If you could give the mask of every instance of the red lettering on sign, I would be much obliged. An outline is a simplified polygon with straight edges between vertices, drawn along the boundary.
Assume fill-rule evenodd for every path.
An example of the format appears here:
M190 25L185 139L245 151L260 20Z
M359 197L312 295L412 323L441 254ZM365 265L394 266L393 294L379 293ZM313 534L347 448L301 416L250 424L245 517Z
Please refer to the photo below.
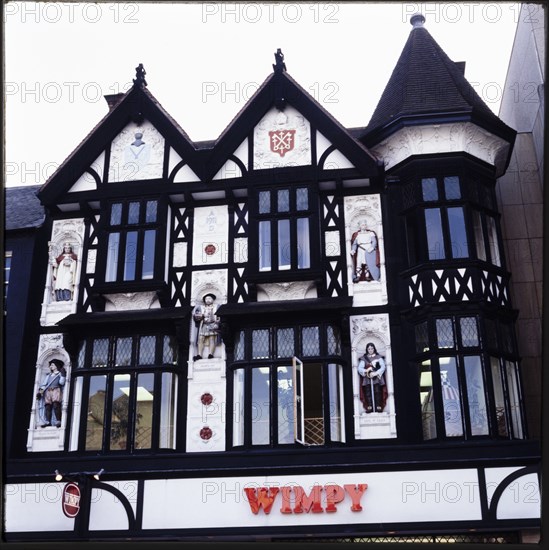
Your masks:
M353 511L361 511L362 507L360 503L361 498L363 494L366 490L368 486L367 484L351 485L353 484L345 484L344 487L346 492L348 493L352 500L352 504L351 509Z
M286 514L292 514L291 503L292 487L286 486L282 488L282 507L280 508L280 512Z
M302 486L284 486L281 492L282 500L281 513L288 514L333 512L337 511L337 504L343 501L347 493L351 499L351 511L356 512L362 511L361 499L368 486L367 484L346 484L342 486L334 484L328 484L323 487L318 485L313 486L308 496ZM271 510L279 489L274 487L270 488L260 487L259 489L249 488L244 488L252 513L257 514L262 507L265 514L269 514ZM322 506L322 491L325 492L326 505L325 510ZM292 501L295 506L292 508Z
M345 492L341 486L337 485L326 485L325 488L327 505L325 511L328 512L337 512L336 504L342 501L345 496Z
M295 502L294 513L303 513L303 511L308 512L312 510L313 513L319 513L324 511L320 503L322 487L318 486L314 486L311 492L310 496L306 496L304 489L299 486L294 486Z
M266 515L269 514L279 489L274 487L272 488L260 488L257 490L254 488L245 488L244 490L248 498L251 510L254 514L258 514L260 508L262 507Z

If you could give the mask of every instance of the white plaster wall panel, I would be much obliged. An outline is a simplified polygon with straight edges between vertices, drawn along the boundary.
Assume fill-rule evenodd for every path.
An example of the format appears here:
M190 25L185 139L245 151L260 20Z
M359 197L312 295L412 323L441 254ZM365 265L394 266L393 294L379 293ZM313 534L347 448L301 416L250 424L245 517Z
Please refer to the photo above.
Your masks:
M344 197L346 253L349 295L353 296L353 307L387 304L387 287L385 267L385 251L380 198L379 194ZM377 239L377 245L379 252L379 280L353 282L354 272L353 256L351 254L352 235L359 229L362 222L366 223L367 227L375 232Z
M92 489L89 526L91 531L98 530L124 530L129 528L128 516L122 503L116 495L107 491L97 488ZM135 504L137 496L137 481L106 482L107 484L117 488L126 496L135 514L136 508Z
M507 142L472 123L467 122L463 123L430 125L407 127L400 129L383 141L371 148L372 152L384 160L386 171L412 155L426 155L450 152L465 152L496 167L496 177L502 176L504 169L509 147Z
M362 439L396 438L397 434L396 429L396 420L394 400L394 387L389 319L388 314L378 314L374 315L350 316L351 349L352 354L354 416L355 438ZM361 378L357 369L359 360L366 350L366 345L371 342L374 344L379 354L383 357L386 364L385 378L387 393L386 405L383 412L366 412L360 399L360 386Z
M282 112L272 107L254 128L253 169L268 169L277 167L311 165L311 138L310 123L294 108L288 105Z
M95 269L97 258L97 249L89 249L88 251L86 267L86 273L89 274L93 274L95 273Z
M340 240L340 231L325 231L325 253L327 257L339 256L341 255Z
M262 527L305 525L324 527L330 525L443 522L448 521L476 521L481 519L481 507L478 486L478 477L475 469L425 470L400 472L321 473L312 475L260 476L199 479L146 480L144 492L143 529L185 528L191 525L195 528ZM361 511L351 511L351 501L347 496L338 504L336 513L281 513L282 498L280 490L268 515L261 510L258 514L252 514L244 488L301 486L308 494L314 485L368 484L360 501ZM321 503L324 510L326 502L323 495Z
M233 155L241 161L248 170L249 164L249 151L248 138L246 138L238 147L234 152Z
M325 170L334 169L353 168L354 166L338 149L332 151L324 161L321 168ZM322 156L332 144L322 133L317 130L316 133L316 147L317 157L316 162L319 163Z
M233 261L236 263L248 263L248 238L235 238L234 241L234 252Z
M171 175L176 165L180 163L184 159L171 147L169 148L168 165L168 176L172 176Z
M225 438L226 424L225 409L226 401L225 362L219 359L205 360L196 361L193 366L193 378L188 380L187 438L186 445L186 452L209 452L225 450ZM212 399L211 403L202 403L202 399L206 399L208 393Z
M338 150L334 150L328 155L323 164L321 168L325 170L338 169L354 168L354 165Z
M188 246L186 242L176 242L173 246L173 267L185 267L187 264L187 250Z
M6 532L37 532L74 531L75 518L66 517L62 511L62 493L65 483L53 482L49 483L7 484L4 488L4 509L5 513L4 526Z
M317 130L316 133L316 151L317 155L316 162L318 164L322 156L325 152L332 144L321 132Z
M163 174L163 162L165 141L163 137L149 121L145 121L141 124L130 123L112 140L109 167L109 182L119 182L135 180L156 179L161 178Z
M199 207L195 209L194 216L193 241L193 266L199 266L210 265L228 262L228 208L224 205L217 206Z
M228 159L221 168L215 175L212 180L228 179L242 177L242 172L240 167L232 159Z
M173 178L174 183L194 182L201 180L195 173L188 165L189 164L185 164L178 169ZM168 177L171 177L173 171L177 164L183 160L181 156L171 147L169 151L168 168Z
M95 178L89 173L85 172L75 183L70 189L69 193L75 192L92 190L96 190L97 187ZM92 163L91 168L98 174L100 181L102 181L104 169L105 157L105 152L102 152L94 162Z

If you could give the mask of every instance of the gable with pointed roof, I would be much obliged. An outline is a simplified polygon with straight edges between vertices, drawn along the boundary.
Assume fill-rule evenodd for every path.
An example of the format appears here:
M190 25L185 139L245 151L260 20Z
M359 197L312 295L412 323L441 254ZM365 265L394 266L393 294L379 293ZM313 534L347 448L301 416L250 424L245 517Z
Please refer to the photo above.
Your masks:
M425 18L418 14L410 19L413 27L396 65L365 130L363 141L368 144L376 142L403 126L408 125L469 120L477 123L497 136L507 140L512 136L513 130L503 123L489 108L464 76L464 64L452 61L423 25Z

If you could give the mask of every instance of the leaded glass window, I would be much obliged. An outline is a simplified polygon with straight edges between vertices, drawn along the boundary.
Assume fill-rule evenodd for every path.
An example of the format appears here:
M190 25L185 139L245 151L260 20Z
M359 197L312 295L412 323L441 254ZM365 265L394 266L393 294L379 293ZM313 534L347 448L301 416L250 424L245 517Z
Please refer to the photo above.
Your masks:
M119 452L134 452L159 448L175 448L178 374L177 369L177 343L171 335L135 335L119 337L91 338L83 340L80 345L79 359L73 382L73 408L70 421L71 431L69 439L71 451Z

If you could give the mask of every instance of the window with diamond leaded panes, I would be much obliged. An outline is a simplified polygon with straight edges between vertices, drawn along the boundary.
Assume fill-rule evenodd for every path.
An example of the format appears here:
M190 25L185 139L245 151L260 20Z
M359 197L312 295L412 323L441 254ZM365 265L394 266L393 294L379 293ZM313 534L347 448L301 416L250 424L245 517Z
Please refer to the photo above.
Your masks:
M234 411L232 426L232 446L286 445L298 442L304 445L317 445L344 441L343 404L340 399L343 394L343 367L338 358L341 352L341 337L338 327L328 324L288 327L251 328L239 331L236 335L231 395L234 403L227 409Z
M293 187L259 190L257 198L257 209L256 213L258 246L258 272L274 272L292 270L304 270L312 268L313 259L312 254L311 237L313 213L313 202L310 190L306 185Z
M77 364L73 378L70 444L70 451L96 452L135 452L153 449L175 449L175 439L178 379L178 348L173 337L166 335L145 334L128 336L114 336L84 339L80 343Z
M499 349L509 352L509 359L494 357L494 335L489 335L485 341L481 335L478 316L450 316L435 318L415 325L416 346L423 439L446 438L501 437L523 438L519 380L517 365L511 358L513 346L512 329L509 324L502 324L499 333ZM493 332L496 325L492 320L486 320L485 331ZM429 325L431 325L433 342L429 346Z

